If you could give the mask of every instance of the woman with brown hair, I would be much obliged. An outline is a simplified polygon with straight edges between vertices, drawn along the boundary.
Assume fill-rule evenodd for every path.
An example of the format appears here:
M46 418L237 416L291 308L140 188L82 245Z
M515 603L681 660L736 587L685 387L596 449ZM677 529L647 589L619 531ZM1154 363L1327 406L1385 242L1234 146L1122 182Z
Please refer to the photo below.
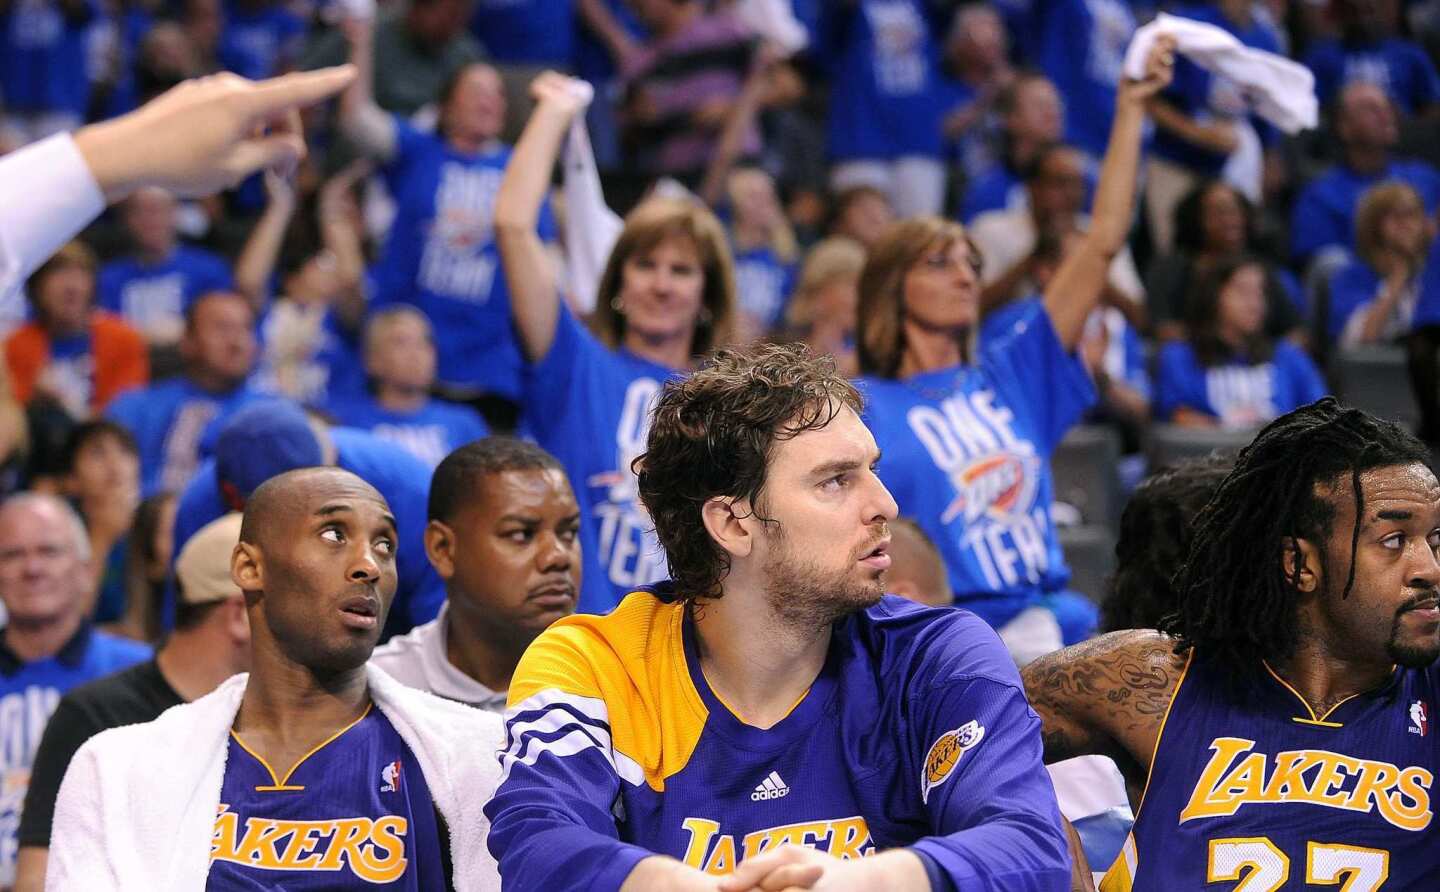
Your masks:
M886 457L878 470L905 515L915 518L944 554L956 601L998 629L1020 663L1091 633L1096 619L1094 604L1063 590L1069 577L1050 515L1052 492L1048 458L1065 432L1095 399L1094 387L1075 353L1087 316L1097 306L1111 260L1123 247L1131 219L1146 100L1171 81L1173 44L1161 39L1147 61L1147 79L1122 83L1096 198L1093 223L1080 246L1065 259L1043 294L1043 309L1018 322L1005 334L977 350L981 260L960 225L932 217L896 224L872 250L861 280L858 349L870 427Z
M495 204L496 239L510 294L513 323L527 366L523 379L522 420L539 443L563 462L581 506L581 538L585 564L580 611L605 613L636 587L666 577L665 560L638 500L631 461L645 450L650 410L665 380L692 368L700 356L729 340L735 296L733 265L725 231L709 210L689 201L653 198L631 211L598 285L596 311L587 329L565 306L548 256L535 227L564 134L583 104L568 77L546 72L531 87L537 104L507 167Z

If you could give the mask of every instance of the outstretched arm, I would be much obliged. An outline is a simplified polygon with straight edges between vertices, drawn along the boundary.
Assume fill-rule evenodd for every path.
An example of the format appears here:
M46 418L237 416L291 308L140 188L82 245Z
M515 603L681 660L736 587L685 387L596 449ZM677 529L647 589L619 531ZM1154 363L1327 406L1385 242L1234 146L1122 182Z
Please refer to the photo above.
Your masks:
M349 46L351 63L357 71L357 76L340 97L339 118L343 133L365 154L384 163L394 156L397 140L394 120L375 103L373 96L374 56L374 28L373 19L362 17L349 17L341 22L340 27Z
M1144 80L1123 82L1118 92L1114 120L1099 179L1091 226L1081 246L1064 260L1042 298L1057 336L1068 350L1075 347L1083 330L1084 322L1099 301L1111 261L1123 247L1132 220L1141 140L1147 100L1170 83L1173 72L1173 38L1159 37L1147 58L1146 75Z
M1083 755L1106 755L1116 760L1129 780L1144 780L1162 723L1185 667L1185 659L1175 653L1173 640L1153 630L1129 630L1111 633L1042 657L1023 668L1021 674L1030 704L1041 717L1045 763L1052 763Z
M531 84L531 92L537 103L507 165L495 202L494 221L496 240L509 292L514 323L525 355L531 362L544 358L553 342L560 311L560 294L548 254L536 228L557 157L572 119L583 109L582 83L554 72L544 72Z
M284 239L295 210L296 200L294 184L273 172L266 172L265 185L268 201L265 209L242 250L234 269L234 278L237 291L247 299L257 314L263 308Z

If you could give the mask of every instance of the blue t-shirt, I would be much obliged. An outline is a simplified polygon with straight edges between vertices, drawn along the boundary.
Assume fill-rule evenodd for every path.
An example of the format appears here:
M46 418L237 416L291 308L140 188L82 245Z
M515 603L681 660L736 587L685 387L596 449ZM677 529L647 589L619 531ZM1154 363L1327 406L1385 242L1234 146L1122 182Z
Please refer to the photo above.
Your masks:
M262 315L258 326L259 344L259 358L251 386L262 392L283 395L307 406L324 407L340 401L364 398L367 382L357 334L343 326L332 307L325 311L312 354L296 363L287 373L294 376L283 387L278 377L279 369L272 347L285 334L279 329L286 323L283 315L272 313L272 306Z
M1130 6L1122 0L1034 0L1034 12L1038 30L1037 42L1040 67L1054 83L1065 102L1066 140L1096 158L1103 158L1113 117L1118 85L1122 75L1124 54L1137 24Z
M206 887L211 892L250 892L263 889L328 890L378 889L417 892L450 888L436 807L418 761L388 719L372 704L360 718L292 766L270 766L232 731L230 735Z
M181 244L177 246L169 257L157 264L147 264L132 256L111 261L101 268L97 282L97 305L123 317L130 324L144 333L166 328L179 331L185 310L199 296L214 290L234 290L230 266L222 258L207 251Z
M781 323L793 289L798 271L798 264L782 262L770 247L760 247L734 254L734 264L736 295L740 308L758 320L767 332Z
M1203 367L1189 342L1171 342L1162 347L1157 358L1155 412L1157 418L1168 422L1177 409L1183 407L1217 418L1224 427L1240 429L1258 426L1294 409L1320 399L1327 391L1323 378L1308 356L1286 340L1276 344L1273 356L1269 361L1251 365L1237 358L1218 366Z
M1294 205L1291 221L1291 251L1297 263L1304 264L1319 250L1334 245L1349 248L1354 246L1354 218L1360 198L1367 189L1385 180L1400 180L1416 189L1428 213L1433 213L1440 202L1440 172L1423 161L1393 159L1382 172L1365 177L1342 165L1334 166L1311 182L1299 195Z
M277 75L284 63L297 57L306 33L306 23L283 5L267 5L258 9L248 8L243 3L227 3L226 22L218 49L219 60L224 68L248 78L259 80Z
M0 96L7 111L32 113L61 112L85 118L92 88L87 65L87 35L98 10L87 2L84 16L77 20L67 20L58 3L51 0L14 0L0 17Z
M560 459L574 488L581 513L580 534L584 566L579 612L608 613L629 591L668 576L665 555L653 533L651 520L638 501L638 482L630 463L645 451L652 411L664 381L680 373L620 349L608 349L562 306L553 344L546 356L526 369L523 420L539 444Z
M85 624L54 656L24 664L0 642L0 734L4 734L0 752L0 888L13 884L17 843L16 834L33 760L47 722L65 691L150 658L150 646L102 633Z
M573 0L475 0L470 30L496 62L547 66L569 70L574 63L576 28Z
M830 80L827 144L835 160L876 159L888 160L911 154L939 158L942 152L940 120L943 111L938 86L938 49L925 5L917 0L860 0L859 4L823 3L816 29L815 56L826 69Z
M521 356L511 323L508 292L493 234L493 202L512 150L502 144L476 155L461 154L449 148L440 136L419 131L399 117L395 118L396 154L383 171L398 210L376 272L378 291L372 308L399 301L413 305L429 316L438 352L438 380L444 383L518 399ZM538 230L543 240L553 240L556 230L547 205L542 210Z
M1440 80L1434 64L1424 49L1411 41L1391 37L1372 43L1346 43L1338 39L1322 40L1312 44L1303 61L1315 75L1315 95L1324 106L1336 100L1345 85L1357 81L1375 84L1385 92L1405 115L1415 114L1440 99Z
M1183 56L1179 56L1175 62L1173 82L1160 95L1184 115L1202 122L1247 116L1247 101L1240 86L1228 78L1216 76ZM1268 19L1255 16L1248 27L1241 28L1224 16L1216 4L1203 4L1174 10L1175 15L1210 24L1227 31L1245 46L1276 54L1284 55L1279 33ZM1177 136L1164 128L1156 127L1152 147L1155 154L1201 175L1214 176L1220 173L1229 156L1196 145Z
M1050 514L1054 490L1048 459L1059 441L1095 400L1093 387L1079 360L1064 349L1043 309L1014 324L1009 332L982 345L977 365L955 367L898 380L863 378L859 383L866 402L865 419L883 454L879 475L899 504L900 514L914 519L940 549L957 602L998 628L1045 593L1062 590L1069 575Z
M385 409L372 397L331 404L330 413L344 425L369 431L377 437L401 447L433 469L451 452L461 446L488 435L489 431L483 419L471 408L431 399L418 411L402 413Z
M121 394L108 407L105 415L126 427L136 439L141 464L142 494L147 497L161 491L180 492L200 463L202 437L209 426L264 395L243 386L222 394L211 394L182 377L159 382Z
M445 597L444 585L424 554L424 531L428 521L428 498L431 469L408 452L365 431L334 426L328 431L337 454L336 467L352 472L369 483L384 497L396 519L399 542L396 555L398 586L386 625L385 636L398 634L436 617ZM230 510L221 494L213 459L205 459L181 493L176 508L173 555L177 555L191 536ZM168 583L161 607L161 625L168 630L174 623L174 587ZM170 582L174 579L172 558Z

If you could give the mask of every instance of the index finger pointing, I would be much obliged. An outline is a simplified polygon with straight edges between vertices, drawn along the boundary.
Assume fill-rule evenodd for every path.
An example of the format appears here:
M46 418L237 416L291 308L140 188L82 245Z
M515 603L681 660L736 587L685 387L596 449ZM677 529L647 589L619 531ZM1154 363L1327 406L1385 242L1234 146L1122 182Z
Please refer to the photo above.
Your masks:
M307 72L296 72L256 83L244 98L244 107L247 115L253 117L274 117L290 110L310 105L340 92L354 80L358 72L354 65L348 64Z

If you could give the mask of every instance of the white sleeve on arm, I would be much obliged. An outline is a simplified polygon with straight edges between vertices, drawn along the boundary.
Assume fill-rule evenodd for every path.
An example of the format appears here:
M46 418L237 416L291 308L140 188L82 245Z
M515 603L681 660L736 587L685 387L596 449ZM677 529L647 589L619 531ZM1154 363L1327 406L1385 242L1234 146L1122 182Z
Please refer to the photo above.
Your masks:
M105 206L102 192L69 134L57 134L0 158L0 300L17 290L31 272L99 215Z

